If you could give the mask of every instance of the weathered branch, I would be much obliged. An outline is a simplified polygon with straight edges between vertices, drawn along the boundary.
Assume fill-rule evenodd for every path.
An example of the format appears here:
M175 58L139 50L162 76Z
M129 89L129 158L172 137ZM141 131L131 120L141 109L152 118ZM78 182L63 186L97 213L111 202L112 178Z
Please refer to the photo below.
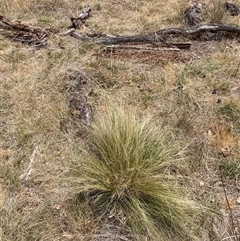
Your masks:
M193 35L197 33L206 32L225 32L236 33L240 34L240 28L239 26L235 26L219 24L209 23L204 23L206 24L201 24L188 28L177 28L165 29L157 31L156 34L160 34L164 36L169 35L180 35L189 36Z
M207 24L200 24L192 27L186 28L174 28L159 30L155 32L149 34L143 35L123 36L113 37L108 37L95 39L94 42L97 44L109 45L127 43L145 43L150 42L159 43L167 43L167 39L171 37L178 36L186 38L192 39L193 37L197 39L200 35L206 33L206 34L211 33L219 33L226 32L235 34L234 37L239 37L240 33L240 27L238 26L234 26L219 24L209 23L205 23ZM203 40L208 40L207 37ZM76 33L74 36L73 35L71 36L76 37Z

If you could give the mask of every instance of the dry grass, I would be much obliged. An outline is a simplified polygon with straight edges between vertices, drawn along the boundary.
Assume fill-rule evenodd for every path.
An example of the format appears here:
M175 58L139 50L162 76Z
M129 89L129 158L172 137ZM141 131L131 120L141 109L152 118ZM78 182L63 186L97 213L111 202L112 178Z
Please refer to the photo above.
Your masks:
M187 199L199 201L203 205L214 207L223 214L223 219L215 217L213 223L210 217L202 221L201 230L196 226L195 232L196 240L233 240L238 231L239 209L236 199L239 195L239 142L240 126L239 119L240 113L239 62L240 50L238 40L225 40L221 42L193 42L192 50L182 53L184 58L168 56L164 58L157 56L153 59L149 56L135 55L131 58L105 56L101 54L101 47L83 43L68 36L50 35L49 48L34 52L31 48L5 38L0 31L0 228L0 240L6 241L11 240L97 240L101 237L107 240L114 240L112 235L117 225L109 222L99 225L86 202L76 205L75 197L69 196L69 190L64 178L73 161L86 158L86 139L75 138L76 125L72 125L66 79L67 70L71 68L82 70L86 73L86 87L89 101L95 113L106 113L109 101L115 104L123 103L127 106L134 106L139 116L153 115L154 120L168 127L174 134L174 141L185 151L187 167L171 170L184 177L176 181L175 185L182 188ZM181 12L188 3L171 0L166 4L159 1L121 1L105 0L101 2L94 0L90 3L93 15L87 20L85 29L78 32L103 32L109 34L134 34L150 32L166 27L182 25ZM24 23L44 28L52 27L63 33L70 24L69 18L78 8L82 8L88 2L58 0L44 1L2 0L0 7L0 13L12 20L20 20ZM237 232L232 232L233 226L229 220L229 213L219 174L220 167L225 169L224 181L228 197L230 201ZM240 17L232 17L220 11L218 15L208 14L204 15L204 22L217 17L220 21L240 25ZM128 229L125 233L118 233L118 237L128 240L136 240ZM212 4L219 4L219 1L211 1ZM240 1L234 1L238 6ZM146 240L146 236L139 239ZM227 147L229 155L225 152ZM208 5L211 10L213 5Z

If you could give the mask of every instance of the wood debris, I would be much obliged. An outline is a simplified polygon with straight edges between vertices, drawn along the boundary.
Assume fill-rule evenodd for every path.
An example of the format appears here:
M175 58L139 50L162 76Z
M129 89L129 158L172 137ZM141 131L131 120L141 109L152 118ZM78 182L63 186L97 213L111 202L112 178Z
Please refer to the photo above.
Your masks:
M184 17L185 21L188 26L193 26L198 24L202 22L201 13L201 9L199 5L195 2L187 9L186 9L184 13Z
M79 127L84 126L90 126L92 122L92 110L90 105L87 100L86 87L85 89L86 81L86 80L83 72L75 69L68 69L67 72L66 81L66 85L70 95L70 100L69 100L72 118L75 125ZM76 135L81 136L84 134L82 130L81 129L80 131L81 127Z
M91 9L89 5L88 5L80 12L78 11L76 12L74 17L71 17L71 22L73 23L69 26L69 30L60 35L64 35L63 36L69 35L82 41L90 40L89 38L85 38L75 33L76 29L80 28L81 27L85 24L86 19L90 17L91 11Z
M31 27L25 24L23 24L19 21L13 22L1 15L0 16L0 29L3 29L3 31L0 31L0 34L4 35L5 37L9 38L13 41L22 42L20 43L26 44L30 46L32 46L37 49L43 48L47 46L47 40L48 36L51 31L52 30L45 30L45 31L39 28L37 28Z
M240 15L240 8L237 6L231 3L226 2L224 3L224 7L231 15L232 16L236 16Z
M201 4L194 2L188 9L184 11L184 17L188 26L187 28L172 28L159 30L148 34L124 36L110 36L99 33L86 34L84 35L75 31L85 23L86 19L90 17L91 9L89 5L80 11L79 10L71 20L72 24L68 27L71 29L60 35L64 36L69 35L81 41L91 42L95 44L110 46L106 50L116 48L142 50L160 50L178 51L178 49L188 49L191 47L191 43L185 42L187 37L190 40L208 41L215 40L219 41L225 36L228 38L239 38L240 34L240 27L220 24L208 23L201 23L202 20L201 15ZM3 16L0 15L0 29L4 29L0 33L14 41L18 41L28 45L33 46L38 49L47 46L47 40L48 36L51 31L38 28L33 28L18 21L16 22L12 22ZM226 2L224 5L225 9L235 16L239 14L240 10L236 5ZM226 32L231 34L223 34Z
M87 5L81 12L77 11L74 17L71 17L72 25L68 27L71 28L76 29L84 24L87 18L89 18L91 11L91 9L89 5Z

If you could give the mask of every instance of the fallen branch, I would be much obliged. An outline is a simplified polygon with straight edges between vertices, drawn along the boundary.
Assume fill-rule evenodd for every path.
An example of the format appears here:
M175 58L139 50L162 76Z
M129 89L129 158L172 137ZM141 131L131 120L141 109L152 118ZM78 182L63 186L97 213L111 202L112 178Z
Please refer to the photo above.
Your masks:
M156 32L157 36L158 35L160 34L164 36L171 35L178 35L191 36L198 33L207 32L227 32L240 34L240 27L238 26L224 25L220 24L208 23L204 23L206 24L201 24L188 28L177 28L165 29L157 31Z
M75 28L70 28L69 30L61 34L63 36L71 35L71 33L75 32Z
M107 46L105 49L105 51L113 51L117 49L118 50L134 50L151 51L159 51L157 50L165 51L163 50L172 51L180 51L180 49L172 47L172 48L157 47L153 47L150 45L110 45L112 46Z
M214 24L208 23L210 24L202 24L198 25L188 28L173 28L160 30L146 35L126 36L120 37L116 37L101 39L96 41L96 43L101 44L106 44L104 45L113 44L131 42L166 42L167 38L171 37L174 35L176 36L180 36L192 38L192 36L197 37L198 34L212 32L212 33L223 32L227 32L236 34L240 35L240 27L236 26L224 25L218 24Z
M82 41L91 41L96 44L105 45L127 44L128 43L163 43L169 44L170 48L173 44L167 43L167 39L174 37L184 37L184 38L204 40L206 41L209 40L222 38L221 33L225 32L230 33L235 35L230 35L236 38L240 36L240 27L238 26L215 24L207 23L209 24L202 24L196 25L192 27L186 28L174 28L159 30L155 32L149 34L143 35L121 36L113 37L115 36L101 38L97 38L83 37L79 35L75 32L70 33L71 36ZM175 46L179 43L174 43Z

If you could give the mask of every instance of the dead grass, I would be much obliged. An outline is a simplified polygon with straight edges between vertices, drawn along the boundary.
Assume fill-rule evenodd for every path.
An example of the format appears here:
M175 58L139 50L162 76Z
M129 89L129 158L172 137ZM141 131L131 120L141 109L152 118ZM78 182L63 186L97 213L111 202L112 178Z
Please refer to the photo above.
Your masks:
M86 87L89 101L94 111L106 113L107 102L122 103L128 106L134 106L140 117L152 113L156 122L166 123L174 134L173 138L186 152L186 158L190 171L185 169L171 170L179 173L185 177L176 181L176 186L181 186L189 199L196 200L207 206L214 207L223 214L223 218L207 218L202 221L202 230L196 227L195 236L202 237L195 240L230 240L232 226L229 220L229 212L219 174L219 167L225 167L225 186L236 224L239 219L239 204L235 201L239 194L239 135L240 131L239 118L239 78L240 74L239 67L240 48L237 40L224 40L220 43L216 41L200 43L193 42L192 50L176 55L162 53L153 57L148 53L123 53L107 56L102 55L101 47L83 43L67 36L51 35L49 41L49 48L36 51L19 43L4 38L0 33L0 228L0 240L6 241L11 240L97 240L101 238L113 240L112 235L115 224L110 222L98 225L87 204L76 205L77 200L68 196L69 191L63 177L74 160L85 158L85 140L75 138L76 128L72 124L69 106L69 94L66 90L66 73L69 68L83 70L86 74ZM90 4L93 10L91 18L87 20L85 29L78 32L102 32L113 35L147 33L167 27L181 25L181 10L189 3L172 0L165 3L153 1L120 1L106 0L101 2L94 0ZM69 17L78 9L84 7L87 2L57 0L47 1L29 1L15 0L10 2L3 0L0 6L1 14L12 20L20 20L24 23L44 28L52 27L63 33L70 24ZM217 16L220 21L239 25L240 17L233 17L221 12L217 15L205 15L205 21ZM126 240L135 240L130 232L117 234ZM213 5L219 1L211 1ZM234 1L238 6L240 1ZM146 240L146 236L139 239Z

